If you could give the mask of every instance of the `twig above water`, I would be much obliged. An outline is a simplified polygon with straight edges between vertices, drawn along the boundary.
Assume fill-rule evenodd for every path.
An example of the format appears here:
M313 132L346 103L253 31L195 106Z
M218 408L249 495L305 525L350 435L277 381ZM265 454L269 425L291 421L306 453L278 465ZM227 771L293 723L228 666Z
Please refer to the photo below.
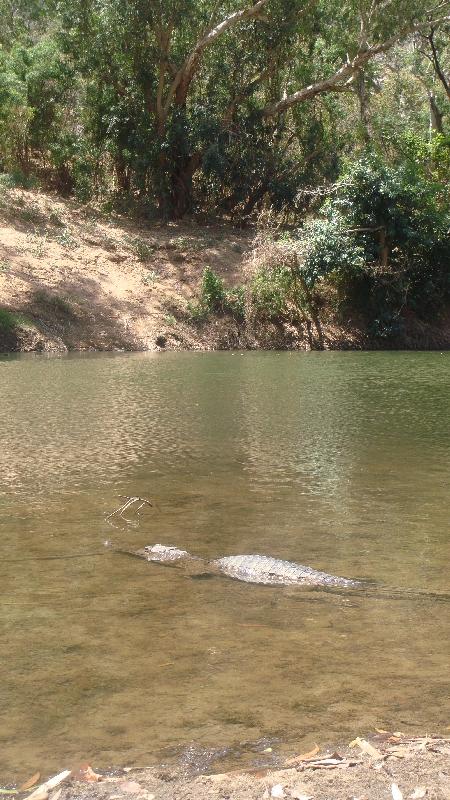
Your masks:
M118 515L123 517L123 513L134 505L139 502L140 504L138 507L133 509L137 513L146 505L152 507L152 503L147 499L137 496L133 496L119 495L120 499L125 499L125 503L124 503L119 507L109 514L105 519L109 519L114 516Z

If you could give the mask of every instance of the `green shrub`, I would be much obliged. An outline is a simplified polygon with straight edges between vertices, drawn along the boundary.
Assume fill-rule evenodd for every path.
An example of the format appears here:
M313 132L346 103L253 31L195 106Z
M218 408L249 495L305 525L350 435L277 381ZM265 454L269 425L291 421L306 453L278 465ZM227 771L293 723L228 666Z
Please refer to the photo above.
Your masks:
M332 195L323 205L321 218L305 224L298 234L305 276L310 287L326 282L335 284L348 305L363 313L375 335L385 337L397 333L402 324L401 316L407 308L419 315L428 316L450 298L450 217L448 203L443 201L442 186L426 179L410 163L394 167L382 163L377 157L370 154L351 164L334 187Z
M208 265L204 271L201 285L200 296L200 303L208 313L223 313L227 304L227 295L223 281Z
M149 243L142 239L137 237L131 240L131 244L136 255L141 262L145 262L149 260L152 256L156 247L154 243Z
M187 304L187 310L190 320L196 324L200 324L208 319L208 317L214 314L230 314L238 319L243 319L245 314L245 291L243 287L236 287L230 290L226 290L223 280L208 266L204 271L200 288L199 298L197 302L191 302Z
M0 333L9 333L13 331L17 326L17 320L15 314L5 309L0 309Z
M270 320L279 318L286 313L289 300L292 290L292 271L289 266L277 262L272 265L266 265L256 271L251 280L249 289L251 310L252 316Z

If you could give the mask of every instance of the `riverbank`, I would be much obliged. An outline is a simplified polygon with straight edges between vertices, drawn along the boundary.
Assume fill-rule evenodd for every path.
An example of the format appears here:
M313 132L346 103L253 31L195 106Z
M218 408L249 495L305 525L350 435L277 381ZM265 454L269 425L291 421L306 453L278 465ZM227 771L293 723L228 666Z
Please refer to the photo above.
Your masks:
M254 329L228 315L217 315L200 323L193 320L188 306L197 299L204 268L208 265L230 289L242 283L244 267L252 248L255 232L252 228L241 230L222 223L198 225L194 221L166 224L137 222L116 214L104 214L95 209L42 192L3 188L0 201L0 352L28 352L179 350L276 349L308 350L317 345L310 326L268 322ZM322 327L324 349L450 349L450 317L425 324L410 316L403 321L403 333L394 340L372 339L360 321L349 318L339 324L323 308Z
M403 800L409 799L448 800L450 796L450 737L410 737L400 733L380 732L369 741L357 737L348 747L339 747L337 751L321 752L317 746L310 752L291 757L281 765L271 768L259 767L228 772L196 775L182 767L175 769L162 765L156 768L126 768L102 775L88 764L81 764L70 772L66 770L49 783L39 784L39 775L34 775L35 783L29 790L18 795L34 800L121 800L125 798L143 800L242 800L268 800L272 798L302 800Z

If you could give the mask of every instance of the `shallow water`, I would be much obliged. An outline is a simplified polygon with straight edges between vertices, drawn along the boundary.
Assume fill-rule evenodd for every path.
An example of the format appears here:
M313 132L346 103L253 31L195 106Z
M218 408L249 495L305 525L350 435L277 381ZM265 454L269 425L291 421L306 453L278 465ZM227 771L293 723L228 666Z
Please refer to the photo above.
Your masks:
M151 354L5 358L0 360L0 553L0 783L40 770L46 774L84 760L100 767L153 763L170 748L190 744L215 747L279 738L299 753L313 743L347 740L377 727L438 732L450 724L449 691L450 609L448 507L450 472L449 353L263 353L169 354ZM252 551L294 560L340 575L370 579L380 586L416 592L338 593L247 585L222 578L192 579L180 571L113 553L102 545L105 540L130 549L157 542L173 544L208 558ZM117 494L149 496L156 505L125 521L104 519L118 504Z

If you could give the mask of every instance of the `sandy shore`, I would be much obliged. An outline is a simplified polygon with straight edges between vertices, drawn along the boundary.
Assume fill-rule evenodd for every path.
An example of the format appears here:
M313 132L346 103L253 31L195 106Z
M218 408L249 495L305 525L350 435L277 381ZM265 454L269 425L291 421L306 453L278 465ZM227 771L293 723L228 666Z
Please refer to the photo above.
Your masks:
M65 771L47 787L37 775L33 786L11 796L31 800L121 800L136 798L144 800L271 800L271 798L301 800L419 800L450 800L450 737L411 737L396 733L380 732L370 740L358 738L348 746L334 751L321 752L317 747L308 753L299 753L275 769L261 768L231 771L226 773L202 775L189 774L185 769L164 766L138 769L126 768L109 773L102 774L86 763L70 771Z

